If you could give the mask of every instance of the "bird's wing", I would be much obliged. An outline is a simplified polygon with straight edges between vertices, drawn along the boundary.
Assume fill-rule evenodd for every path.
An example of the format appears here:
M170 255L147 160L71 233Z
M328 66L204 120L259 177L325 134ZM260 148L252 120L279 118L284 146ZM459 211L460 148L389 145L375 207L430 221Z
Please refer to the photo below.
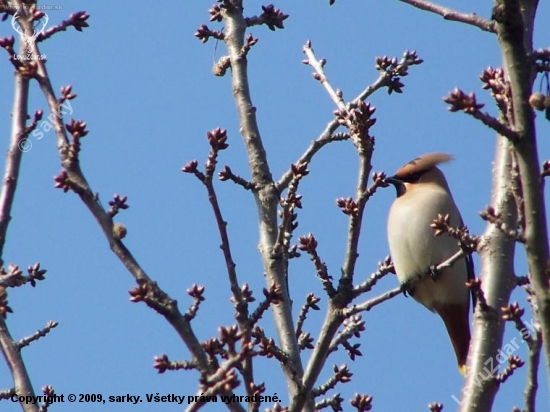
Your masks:
M468 281L474 280L475 278L474 262L471 254L470 254L465 257L466 262L467 274ZM476 296L472 288L471 291L472 301L473 305L472 308L472 312L474 312L476 305L477 301ZM462 218L460 215L460 224L463 228L465 226Z
M475 279L475 275L473 259L471 254L466 257L466 265L467 269L468 281ZM471 290L472 302L473 304L472 309L472 313L475 309L476 305L476 296L472 288Z

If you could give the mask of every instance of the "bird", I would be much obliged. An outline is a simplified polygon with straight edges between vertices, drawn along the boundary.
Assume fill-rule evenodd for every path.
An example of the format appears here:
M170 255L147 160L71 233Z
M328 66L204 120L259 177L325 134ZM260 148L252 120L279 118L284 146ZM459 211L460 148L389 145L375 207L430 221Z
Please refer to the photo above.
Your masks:
M451 267L443 269L439 273L434 271L435 267L455 254L460 248L458 241L445 234L436 237L430 225L440 215L448 215L452 226L463 226L461 215L453 198L444 174L437 166L453 159L452 155L441 153L429 153L414 159L399 169L395 175L384 179L395 187L397 196L389 211L387 226L387 231L390 253L398 279L404 289L413 299L441 317L445 325L455 353L460 373L464 375L466 371L466 364L471 336L469 323L470 291L466 283L475 277L472 258L469 254ZM423 276L429 272L432 276Z

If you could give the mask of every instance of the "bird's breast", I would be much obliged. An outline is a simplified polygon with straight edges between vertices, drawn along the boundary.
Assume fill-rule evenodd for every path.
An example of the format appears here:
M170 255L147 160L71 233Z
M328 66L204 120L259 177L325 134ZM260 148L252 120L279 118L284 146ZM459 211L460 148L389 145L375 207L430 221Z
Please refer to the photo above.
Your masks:
M406 194L396 199L390 210L388 221L388 237L391 256L395 267L398 279L402 283L408 281L425 272L430 266L437 265L453 255L458 249L458 242L446 234L435 237L434 232L430 225L439 214L450 214L451 225L458 225L461 220L460 215L452 198L444 189L429 189ZM444 278L434 283L431 279L425 279L417 286L414 297L432 310L433 299L447 300L445 295L455 288L466 289L462 284L466 281L465 264L461 262L443 274Z

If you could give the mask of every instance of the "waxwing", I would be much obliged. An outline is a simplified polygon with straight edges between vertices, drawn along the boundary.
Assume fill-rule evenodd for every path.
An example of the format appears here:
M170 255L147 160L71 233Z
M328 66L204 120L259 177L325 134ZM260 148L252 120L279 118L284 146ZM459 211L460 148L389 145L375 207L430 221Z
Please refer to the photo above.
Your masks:
M426 275L432 269L452 256L459 250L459 242L445 233L436 237L430 223L440 215L449 215L451 226L462 225L462 218L452 196L444 175L437 165L452 159L451 155L440 153L430 153L414 159L399 169L395 175L385 180L396 187L397 197L389 212L387 229L390 252L399 281L404 285L404 289L418 302L442 318L447 330L455 352L460 372L464 375L470 340L469 314L470 294L466 282L474 276L473 263L470 255L455 263L452 267L444 269L433 276Z

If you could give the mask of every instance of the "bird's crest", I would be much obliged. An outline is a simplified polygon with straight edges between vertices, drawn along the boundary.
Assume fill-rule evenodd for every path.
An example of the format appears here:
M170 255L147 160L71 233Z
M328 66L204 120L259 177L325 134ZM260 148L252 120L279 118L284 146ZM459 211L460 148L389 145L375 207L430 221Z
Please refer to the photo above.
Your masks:
M441 163L447 162L453 160L453 156L449 154L441 153L432 153L423 155L412 160L406 164L397 171L395 175L398 178L403 178L412 174L423 172L431 169Z

